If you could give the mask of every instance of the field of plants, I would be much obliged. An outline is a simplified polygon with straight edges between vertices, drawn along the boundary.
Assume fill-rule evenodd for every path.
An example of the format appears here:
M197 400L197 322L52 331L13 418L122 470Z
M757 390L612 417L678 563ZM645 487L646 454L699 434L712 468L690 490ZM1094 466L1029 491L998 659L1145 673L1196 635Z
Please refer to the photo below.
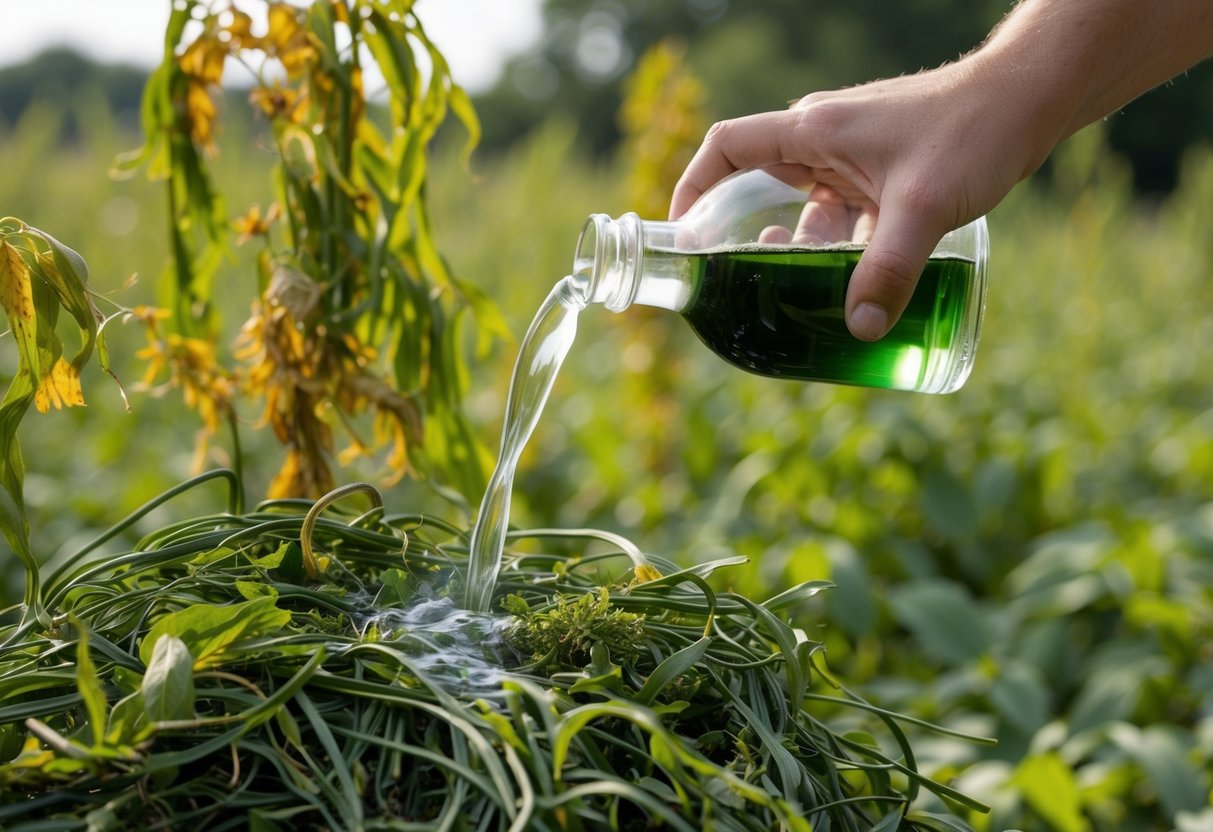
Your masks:
M747 376L713 357L670 313L589 311L542 420L519 466L512 517L519 529L600 529L626 538L672 571L744 557L703 583L737 641L779 642L785 631L747 619L744 598L768 599L800 586L780 607L820 650L813 661L871 704L963 735L906 727L920 773L956 791L917 790L919 810L984 830L1207 832L1213 829L1213 239L1213 149L1190 153L1175 193L1149 202L1134 198L1126 172L1095 127L1080 134L990 216L992 284L976 370L961 392L941 397L780 382ZM170 251L164 188L139 176L113 178L113 160L139 143L83 88L66 100L42 103L0 131L0 211L51 233L86 258L113 365L130 401L94 366L83 374L88 407L29 414L21 429L27 508L35 554L51 568L152 498L197 473L199 418L159 376L145 384L147 330L133 310L166 302L158 286ZM501 155L462 161L460 128L439 135L425 192L435 241L457 279L482 292L511 337L476 338L487 329L467 328L467 415L483 449L495 449L517 342L549 288L567 272L580 223L591 212L621 213L636 207L637 154L593 162L581 151L574 126L555 118ZM235 120L220 133L213 168L231 222L274 201L266 135ZM385 485L381 461L364 459L336 472L338 482L376 482L387 511L431 518L441 533L470 527L468 508L411 477ZM202 532L174 524L224 511L221 490L199 487L156 507L117 535L129 545L153 530L173 527L156 546L202 540ZM227 351L257 292L255 252L240 247L214 274ZM283 452L252 407L240 412L244 486L251 505L270 492ZM826 704L841 735L891 755L888 742L836 704ZM19 561L0 544L0 598L19 603L24 580ZM220 429L203 452L205 469L232 465L231 439ZM303 730L336 747L318 714L341 705L317 699ZM670 643L653 649L667 663L694 638L670 627ZM549 600L519 573L517 610ZM269 565L280 538L272 535L240 580ZM738 793L792 828L789 809ZM5 378L16 372L16 349L0 339ZM433 557L424 529L405 559ZM65 118L83 128L70 145L57 141ZM658 608L680 599L655 586L646 603ZM592 657L603 675L583 684L610 686L611 663ZM649 821L679 828L654 800ZM738 656L681 655L724 667ZM670 805L699 786L674 782ZM80 577L59 566L63 594ZM567 820L554 802L544 826ZM345 798L357 791L352 780L334 786ZM815 693L839 695L819 676ZM325 776L312 765L295 782ZM658 689L636 685L655 704ZM258 604L246 594L224 602ZM765 784L788 782L780 769Z

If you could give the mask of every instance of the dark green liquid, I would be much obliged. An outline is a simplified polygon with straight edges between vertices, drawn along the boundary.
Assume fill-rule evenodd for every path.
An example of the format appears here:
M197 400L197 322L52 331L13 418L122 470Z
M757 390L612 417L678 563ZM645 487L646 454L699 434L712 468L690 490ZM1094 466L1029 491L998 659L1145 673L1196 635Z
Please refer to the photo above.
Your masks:
M682 315L709 348L738 367L761 375L876 387L915 390L930 386L930 374L955 347L970 300L975 264L967 259L943 258L929 260L908 307L892 330L876 343L861 342L849 333L844 322L844 304L849 280L862 251L854 250L797 250L763 249L722 251L691 255L695 290Z

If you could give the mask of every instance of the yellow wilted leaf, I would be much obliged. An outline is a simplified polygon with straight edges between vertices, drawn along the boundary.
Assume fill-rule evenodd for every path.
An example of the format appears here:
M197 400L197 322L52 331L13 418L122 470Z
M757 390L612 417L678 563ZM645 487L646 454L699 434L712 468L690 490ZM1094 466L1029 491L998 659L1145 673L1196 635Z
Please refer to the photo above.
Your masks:
M208 85L218 86L221 82L228 47L215 37L200 37L187 48L180 58L180 67L184 73Z
M61 357L53 365L50 373L42 379L36 392L34 402L39 413L46 413L51 405L58 409L85 405L78 369Z
M633 584L638 584L660 579L663 574L651 564L645 563L635 567L634 572Z
M288 450L281 467L271 482L267 492L270 498L294 497L300 495L301 456L296 449L292 448Z
M258 46L260 40L252 34L252 17L246 13L232 8L231 13L232 17L227 30L233 44L238 48L254 48Z
M214 126L217 115L217 108L210 92L211 88L218 88L221 83L228 46L214 36L208 35L195 40L179 58L180 69L187 77L185 101L185 110L191 136L195 143L209 150L213 148Z
M36 319L29 270L27 265L16 248L3 241L0 245L0 302L14 327L20 327L22 322L31 323Z
M213 147L214 131L214 125L217 114L217 109L205 85L194 81L190 81L187 88L186 99L186 109L191 137L196 144L209 149Z
M265 40L270 47L266 51L279 59L290 77L296 77L316 58L316 50L309 39L306 31L300 24L301 11L287 3L272 3L268 9L268 32Z

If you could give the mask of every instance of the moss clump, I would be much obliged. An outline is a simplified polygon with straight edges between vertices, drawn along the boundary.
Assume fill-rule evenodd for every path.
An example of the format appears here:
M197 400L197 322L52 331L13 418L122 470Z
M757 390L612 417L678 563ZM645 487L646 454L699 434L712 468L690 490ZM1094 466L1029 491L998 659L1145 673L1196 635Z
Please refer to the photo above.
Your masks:
M601 587L597 591L576 595L558 595L551 606L535 610L521 596L511 595L503 600L502 606L518 620L505 633L505 642L532 663L539 663L549 670L581 670L591 659L591 649L597 644L606 647L613 660L625 664L635 660L640 654L645 637L644 615L628 612L613 606L607 588Z

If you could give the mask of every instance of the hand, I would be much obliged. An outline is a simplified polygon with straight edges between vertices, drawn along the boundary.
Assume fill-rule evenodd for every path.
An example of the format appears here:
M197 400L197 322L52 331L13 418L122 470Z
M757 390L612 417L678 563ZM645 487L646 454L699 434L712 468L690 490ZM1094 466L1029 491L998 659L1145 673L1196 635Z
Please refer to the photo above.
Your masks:
M811 94L787 109L718 123L710 131L673 193L670 216L680 217L708 187L733 171L760 166L797 186L814 188L796 231L769 228L761 241L776 243L848 239L868 245L851 281L846 304L847 325L855 336L868 341L883 337L905 308L928 258L944 234L988 212L1034 165L1029 143L1015 127L1018 114L1008 101L956 66L835 92Z

